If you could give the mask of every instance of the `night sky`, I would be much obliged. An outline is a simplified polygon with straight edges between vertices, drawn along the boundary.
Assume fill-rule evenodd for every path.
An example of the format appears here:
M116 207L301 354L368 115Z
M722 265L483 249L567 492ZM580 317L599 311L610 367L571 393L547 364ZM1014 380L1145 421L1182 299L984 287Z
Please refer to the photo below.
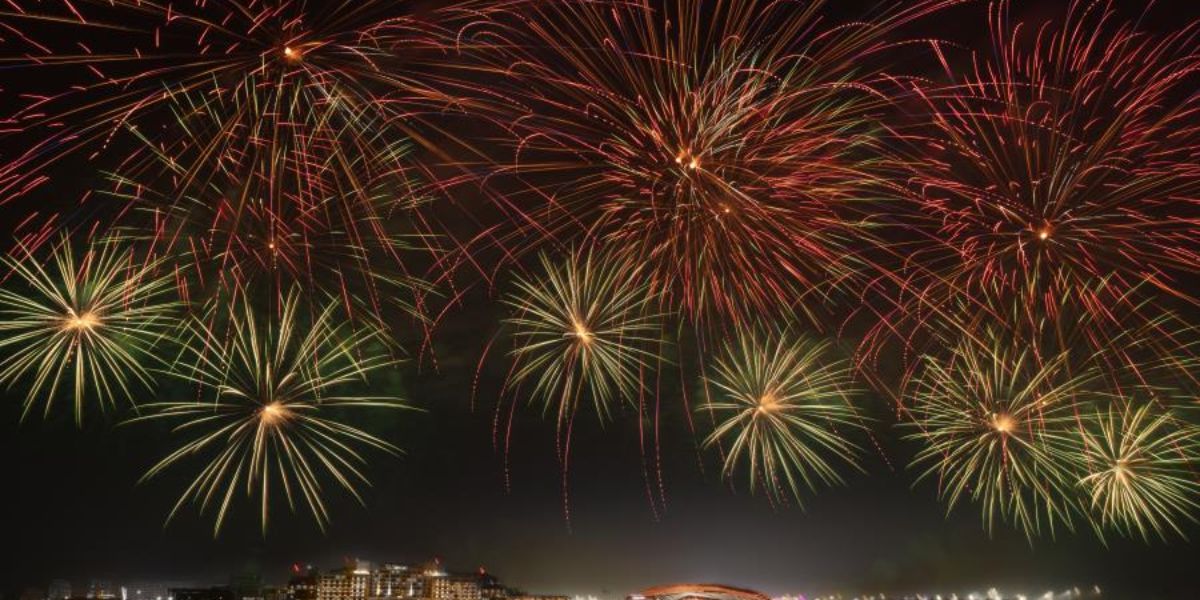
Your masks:
M703 472L686 428L667 429L662 436L668 510L656 520L647 499L633 417L619 417L603 428L589 418L577 432L570 482L571 527L564 521L552 427L527 407L514 430L511 493L505 493L502 455L490 445L495 389L482 385L474 414L469 406L477 333L468 319L450 321L441 335L442 377L410 367L404 392L431 412L402 415L391 434L410 452L403 458L373 457L366 509L334 493L332 528L323 535L306 515L277 516L265 539L246 506L214 542L209 520L187 510L165 529L162 520L184 480L168 478L133 487L140 474L159 457L161 438L142 428L90 426L76 433L69 420L16 424L19 413L9 404L1 441L11 484L2 520L11 544L4 572L7 587L55 578L128 580L173 579L223 584L231 573L259 572L267 582L285 580L288 566L299 561L334 568L346 557L416 562L439 556L449 567L469 571L481 565L507 582L534 592L596 594L614 598L650 585L681 581L717 581L754 587L770 593L846 590L980 589L1009 582L1035 590L1073 585L1163 591L1173 598L1194 584L1195 556L1191 544L1113 540L1105 549L1087 532L1029 545L1021 534L999 526L991 539L982 529L975 506L963 505L947 520L932 483L912 485L913 475L873 456L866 475L849 475L849 485L812 494L806 509L780 508L721 483L710 455ZM904 444L884 438L891 464L907 463ZM677 414L666 410L664 422L681 422Z
M1022 534L1000 526L991 537L983 530L976 506L965 502L947 517L933 481L914 485L915 474L905 468L914 450L897 438L884 400L873 397L876 436L888 454L870 453L863 474L848 475L848 484L808 495L806 507L778 507L720 480L716 458L696 452L696 438L683 424L678 390L666 384L661 448L667 505L657 511L648 502L635 415L621 414L602 427L590 414L576 429L569 480L570 522L564 516L559 469L554 457L554 426L533 407L519 406L509 461L511 489L506 489L504 454L493 445L493 419L505 366L496 360L482 372L478 393L472 399L472 382L486 338L496 331L499 314L494 299L476 289L433 335L437 366L413 359L398 369L385 391L403 396L428 412L387 414L372 419L371 427L406 450L405 457L371 456L364 508L345 495L330 494L332 525L323 534L305 514L287 515L278 509L266 537L260 533L254 512L241 505L218 539L213 540L210 520L187 508L165 528L164 517L182 487L187 470L138 485L138 477L162 455L163 428L119 425L116 418L93 419L77 431L65 410L45 421L36 414L20 423L21 389L6 390L0 417L0 468L4 472L0 524L5 547L0 586L6 595L62 577L81 585L91 579L225 583L233 573L255 572L268 582L281 583L294 562L330 569L349 556L376 561L420 562L436 556L454 571L484 567L507 583L538 593L595 594L612 599L651 585L684 581L722 582L777 593L839 591L978 590L1008 584L1035 591L1076 585L1147 591L1134 597L1186 598L1184 589L1198 590L1194 544L1111 540L1106 548L1087 530L1029 544ZM938 35L974 44L986 39L984 1L937 16L912 35ZM1200 17L1200 3L1160 2L1143 25L1151 30ZM1051 2L1017 1L1014 16L1039 16ZM1136 15L1141 2L1117 2L1126 15ZM1200 538L1200 526L1184 524L1189 538Z

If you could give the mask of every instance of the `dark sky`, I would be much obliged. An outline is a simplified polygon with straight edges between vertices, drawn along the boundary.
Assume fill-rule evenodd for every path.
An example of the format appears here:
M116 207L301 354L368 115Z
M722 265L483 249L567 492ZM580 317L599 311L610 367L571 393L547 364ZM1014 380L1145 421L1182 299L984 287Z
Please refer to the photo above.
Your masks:
M868 463L869 474L850 477L849 485L812 495L806 509L778 508L719 482L711 455L701 463L677 411L667 410L664 447L667 508L656 518L646 497L634 418L624 414L602 429L589 419L575 437L570 482L571 527L564 519L551 423L542 421L532 407L519 411L512 457L512 490L505 491L503 462L490 442L498 372L486 372L475 412L470 411L470 383L483 342L496 320L479 298L438 331L439 373L405 367L403 394L430 412L401 414L382 431L409 451L405 457L373 456L370 472L374 487L364 490L365 508L342 496L332 500L332 528L321 534L306 516L277 514L266 538L244 505L219 539L212 539L209 520L189 510L164 529L163 519L183 480L169 478L134 487L137 479L163 453L163 431L93 422L78 432L67 419L18 423L20 394L10 390L0 413L0 468L4 472L0 524L5 552L0 568L0 590L10 593L60 577L83 583L89 579L223 582L234 572L257 571L268 581L282 581L288 564L303 561L330 568L349 555L374 560L419 561L438 555L453 569L487 568L509 583L537 592L590 593L616 598L644 586L686 580L727 582L773 593L834 590L978 589L1013 582L1032 590L1080 585L1158 590L1172 598L1188 596L1179 590L1197 581L1195 545L1112 541L1106 549L1087 532L1029 545L1021 535L1000 529L992 539L982 530L975 506L963 505L948 519L931 483L913 486L913 473L904 470L908 449L894 440L882 440L894 469L878 457ZM947 13L916 34L948 36L967 43L983 41L985 3ZM1160 2L1147 27L1184 22L1200 15L1194 2ZM1051 2L1019 1L1015 17L1041 14ZM1141 2L1122 2L1123 14L1135 17ZM1189 538L1200 537L1200 527L1188 527Z
M619 416L603 430L589 419L576 435L571 473L571 529L563 517L551 423L542 422L535 409L525 409L515 428L511 494L504 491L501 455L492 450L490 433L495 394L485 380L476 413L469 410L469 385L479 341L478 324L458 318L443 329L441 374L415 374L401 392L431 411L424 414L403 414L395 427L381 430L410 451L403 459L374 456L365 509L342 497L333 503L333 527L322 535L305 515L277 515L265 539L258 530L253 507L244 505L217 541L211 538L210 521L188 510L165 529L162 521L183 480L168 478L133 488L137 478L164 450L163 432L96 424L76 433L68 420L18 424L14 401L5 406L0 452L5 461L8 503L0 518L10 555L4 560L4 583L9 589L54 578L224 582L232 572L256 571L268 581L281 581L293 561L335 567L346 556L414 562L437 556L462 571L484 566L512 584L541 592L592 593L616 597L648 585L686 580L721 581L777 592L811 592L831 589L902 590L936 587L963 591L1012 581L1034 589L1086 584L1172 590L1195 582L1193 545L1114 541L1107 550L1086 533L1027 544L1022 536L1001 529L992 540L982 531L975 507L966 505L946 520L932 484L912 486L912 474L876 458L868 463L869 474L851 477L848 486L821 491L805 508L773 509L764 499L733 491L714 476L714 457L707 457L704 474L685 428L669 425L664 433L667 510L656 521L646 497L633 415ZM891 463L902 464L909 458L902 443L884 439ZM683 422L668 406L663 421Z

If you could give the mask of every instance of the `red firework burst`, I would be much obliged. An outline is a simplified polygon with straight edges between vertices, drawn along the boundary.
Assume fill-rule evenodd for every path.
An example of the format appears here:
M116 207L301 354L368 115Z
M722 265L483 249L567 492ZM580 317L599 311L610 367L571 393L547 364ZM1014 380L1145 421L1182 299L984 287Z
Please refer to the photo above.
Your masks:
M301 0L173 3L83 0L55 5L12 3L0 16L0 26L9 32L2 63L40 76L9 91L26 100L9 118L5 142L29 148L0 165L0 202L7 202L57 177L56 193L82 179L85 196L104 186L82 172L99 173L116 182L109 197L120 202L93 203L90 211L56 204L74 219L114 224L152 242L151 250L181 257L202 288L213 280L243 280L255 272L283 273L296 281L344 294L354 272L372 306L380 302L373 288L380 280L408 277L398 252L401 235L428 233L419 216L405 212L421 195L413 181L429 181L429 172L411 159L405 144L410 140L441 152L429 139L454 142L428 115L471 110L474 101L457 92L470 88L449 69L454 55L470 48L457 29L488 10L480 2L418 11L381 1L343 2L317 6Z
M505 73L526 110L511 126L518 139L518 155L510 171L533 185L538 206L523 213L528 228L555 238L582 235L592 243L616 248L625 261L647 265L653 291L696 324L724 316L741 325L759 313L795 310L816 318L831 291L856 277L872 234L864 215L877 199L880 176L889 167L879 151L881 128L874 118L886 100L869 88L873 75L866 65L890 44L884 39L893 29L946 3L925 1L867 22L836 26L824 23L821 2L598 2L572 0L533 4L518 14L524 21L494 28L506 52Z
M923 126L913 139L920 153L911 176L916 248L906 254L897 312L885 317L876 333L893 330L902 315L920 324L932 319L1008 319L1013 326L1055 324L1064 305L1087 313L1086 321L1097 329L1088 336L1098 348L1127 327L1132 313L1144 325L1172 320L1168 308L1181 300L1194 304L1199 297L1193 282L1200 265L1200 128L1197 124L1200 96L1195 92L1200 60L1196 47L1198 23L1161 37L1149 34L1119 20L1108 2L1073 2L1061 20L1032 26L1010 22L1008 1L993 5L989 16L993 48L991 57L975 56L968 70L950 70L951 85L916 84L911 88L922 104Z

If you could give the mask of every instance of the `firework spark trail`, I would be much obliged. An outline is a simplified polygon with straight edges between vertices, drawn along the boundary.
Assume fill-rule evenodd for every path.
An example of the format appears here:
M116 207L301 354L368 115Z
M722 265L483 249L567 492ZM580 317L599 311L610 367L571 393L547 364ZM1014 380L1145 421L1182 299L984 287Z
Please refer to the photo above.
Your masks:
M65 237L45 256L22 246L3 260L12 275L0 290L0 348L8 354L0 362L0 382L10 385L18 381L28 381L29 389L24 400L23 419L39 401L49 416L61 387L71 387L75 422L81 426L87 406L94 403L101 409L114 409L119 398L134 402L136 388L152 388L148 366L154 362L154 348L171 341L178 305L170 297L172 278L155 273L156 264L135 262L133 250L111 241L97 242L77 256L70 239Z
M1200 463L1200 432L1194 424L1180 420L1169 412L1156 411L1153 403L1142 403L1137 407L1130 403L1121 408L1112 407L1095 418L1092 426L1084 430L1077 465L1083 475L1079 481L1088 494L1092 511L1097 514L1097 529L1110 528L1128 536L1137 535L1148 541L1152 533L1163 539L1171 532L1182 536L1181 520L1195 522L1200 511L1200 485L1196 479L1195 469Z
M28 151L0 168L3 198L10 199L53 164L78 153L93 159L120 146L113 140L125 130L153 130L160 122L165 102L176 92L194 92L216 84L236 89L246 78L275 79L280 87L306 88L313 96L334 93L352 109L406 119L455 107L471 106L475 99L457 94L471 87L438 68L450 64L444 56L468 48L459 29L487 12L486 3L469 2L423 14L407 14L408 8L385 2L341 2L312 11L302 2L261 3L229 2L162 3L150 1L84 0L74 3L80 10L57 10L45 4L9 3L13 10L0 12L0 26L15 35L0 62L11 67L79 78L49 92L27 94L28 103L7 118L12 132L35 140ZM36 37L52 33L43 44Z
M117 167L109 197L127 209L116 231L192 268L191 285L199 289L181 291L187 297L206 298L221 295L216 292L266 279L282 290L299 283L311 291L339 294L347 305L361 304L377 318L383 311L383 301L402 298L400 291L408 288L413 299L399 305L408 313L419 314L427 288L407 271L403 255L422 243L422 236L396 234L407 213L421 201L406 176L404 144L389 140L387 124L341 106L338 100L309 99L297 88L289 98L259 89L277 90L277 85L248 78L239 89L174 94L170 105L177 118L174 128L185 133L169 144L145 141L144 156L134 155ZM262 102L284 104L265 112L294 114L285 120L260 118ZM302 104L303 110L286 108Z
M609 419L614 401L632 400L634 391L639 386L638 367L648 367L647 361L657 356L652 349L660 343L659 315L651 308L655 299L641 280L640 269L591 252L569 256L559 263L543 253L541 259L542 273L535 278L517 278L517 292L505 300L516 314L505 321L513 330L517 342L511 354L519 366L512 378L514 385L529 380L533 386L528 395L542 400L548 413L553 412L561 426L575 411L580 397L589 396L598 417Z
M1073 488L1071 449L1080 429L1079 403L1099 400L1105 395L1094 386L1099 377L1094 369L1074 369L1066 352L1039 363L1028 349L1016 347L1000 327L982 333L988 345L963 339L945 356L923 356L922 367L906 392L913 420L911 438L924 444L912 464L922 469L921 478L937 477L940 495L951 509L965 499L979 505L985 527L990 533L998 520L1021 529L1030 538L1046 533L1053 534L1060 525L1073 529L1082 507Z
M229 326L221 329L198 316L189 324L190 336L169 373L201 390L205 397L184 401L160 402L146 405L147 413L131 421L161 420L174 423L172 433L187 440L147 471L143 481L198 460L202 466L170 512L168 522L187 502L198 504L201 514L215 508L214 537L219 534L239 491L248 498L257 496L262 529L265 533L274 495L280 486L288 507L294 511L301 502L323 530L331 518L325 505L323 480L328 480L361 502L357 486L366 483L364 447L395 454L401 451L393 444L340 420L335 413L342 408L410 409L398 398L355 393L355 385L362 385L368 376L396 363L383 348L382 331L361 327L351 328L338 311L339 303L333 300L311 320L304 317L298 290L278 299L280 309L262 315L245 294L227 306Z
M1127 535L1135 531L1126 515L1116 518L1085 507L1101 501L1084 495L1081 481L1106 461L1099 457L1102 428L1112 435L1114 414L1124 415L1143 409L1158 414L1176 414L1194 402L1195 342L1182 345L1163 336L1194 339L1195 328L1174 317L1147 323L1123 313L1111 332L1107 322L1098 328L1093 314L1061 298L1055 314L1032 324L1021 318L1024 313L982 312L966 323L928 324L938 338L902 378L899 416L911 430L910 438L926 444L913 465L923 467L921 478L938 477L940 493L951 508L966 498L981 505L987 530L992 531L998 520L1023 530L1029 538L1056 531L1059 521L1071 530L1080 516L1103 538L1107 530ZM1176 446L1178 465L1187 465L1190 448L1186 443L1167 442ZM1173 431L1194 427L1183 420L1172 416ZM1173 507L1163 513L1192 518L1182 507Z
M520 394L543 404L543 413L553 413L557 426L556 445L563 471L564 499L565 504L571 430L581 402L590 399L594 412L601 421L610 419L616 402L635 403L643 383L639 374L642 369L653 368L661 350L661 316L654 309L656 301L638 268L604 254L572 253L560 262L541 254L542 272L535 277L516 279L516 291L504 301L515 313L504 322L513 329L514 347L510 353L515 363L505 387L508 392L528 382L531 386Z
M15 2L0 14L0 27L14 34L0 46L0 64L10 71L38 74L9 89L23 104L6 119L5 144L28 150L0 161L0 202L8 202L49 181L77 185L77 168L107 175L114 182L104 201L61 207L53 203L30 228L67 212L66 229L94 224L154 234L149 241L158 253L191 258L187 278L180 293L188 302L208 300L217 290L246 285L255 274L276 277L279 291L298 280L323 292L337 291L347 305L361 304L377 322L395 298L408 314L424 315L429 294L418 273L432 259L441 282L444 247L461 248L455 233L417 207L427 199L476 181L471 165L488 160L472 142L456 133L456 119L481 117L493 99L474 81L468 55L480 49L469 33L472 23L509 8L511 2L469 1L433 8L379 1L341 2L315 7L303 2L182 2L84 0L61 5Z
M919 124L900 128L915 148L910 178L912 219L903 248L902 265L890 272L900 277L894 311L884 310L867 346L900 336L907 352L925 322L959 320L957 304L967 314L989 311L1033 324L1058 318L1060 308L1066 304L1090 312L1096 340L1103 344L1105 330L1119 330L1130 314L1148 323L1161 320L1172 304L1195 307L1198 292L1192 284L1200 264L1200 124L1200 97L1193 90L1200 68L1200 54L1195 50L1200 24L1192 23L1166 36L1149 35L1120 20L1108 2L1073 2L1060 23L1022 24L1009 20L1009 2L998 2L990 10L992 53L975 55L971 68L949 73L951 84L915 80L908 91L920 100ZM866 354L880 355L878 346Z
M830 357L830 344L783 331L775 331L768 334L748 332L730 344L715 364L711 378L715 398L698 410L712 410L718 422L704 444L709 447L723 439L728 440L728 452L724 458L723 475L732 479L741 468L746 468L751 490L763 489L774 504L786 504L789 496L802 503L801 489L816 490L818 484L830 484L843 482L835 464L858 467L859 448L837 428L860 429L861 418L851 400L857 393L850 362Z
M868 23L826 27L821 18L822 4L743 1L714 3L601 3L574 1L536 4L519 13L519 23L495 26L494 38L501 40L513 95L530 108L511 125L519 150L510 173L531 185L537 207L526 212L532 230L548 231L554 239L575 236L622 253L628 261L646 264L653 291L696 324L723 316L743 325L764 311L801 311L812 317L826 307L829 292L854 280L862 266L858 251L873 234L860 223L879 195L875 186L888 171L873 116L888 101L872 91L861 71L887 44L883 37L895 28L949 3L921 2ZM566 177L568 184L543 181Z

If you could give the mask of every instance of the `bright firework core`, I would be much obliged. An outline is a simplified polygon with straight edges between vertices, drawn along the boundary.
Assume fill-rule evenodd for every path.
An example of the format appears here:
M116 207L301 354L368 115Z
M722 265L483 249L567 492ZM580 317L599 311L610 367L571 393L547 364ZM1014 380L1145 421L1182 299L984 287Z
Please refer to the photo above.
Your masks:
M272 401L261 408L260 413L260 419L266 425L275 425L285 420L290 416L291 412L284 404L278 401Z
M759 405L757 409L757 414L765 414L775 411L778 407L779 402L777 396L772 392L768 391L761 396L759 400Z
M594 338L594 333L590 331L582 320L576 318L572 320L573 330L568 334L575 337L585 345L590 344Z
M1113 472L1116 477L1123 482L1130 478L1132 474L1129 464L1129 460L1125 458L1120 458L1115 463L1112 469Z
M993 416L992 421L992 426L998 433L1007 434L1012 432L1016 424L1015 419L1009 415L1004 413L998 413Z
M85 310L78 313L72 310L64 320L63 329L70 330L89 331L100 325L100 320L91 310Z
M699 168L700 164L700 160L698 155L693 155L690 151L685 149L680 152L676 157L675 162L678 164L683 165L690 170L695 170Z

